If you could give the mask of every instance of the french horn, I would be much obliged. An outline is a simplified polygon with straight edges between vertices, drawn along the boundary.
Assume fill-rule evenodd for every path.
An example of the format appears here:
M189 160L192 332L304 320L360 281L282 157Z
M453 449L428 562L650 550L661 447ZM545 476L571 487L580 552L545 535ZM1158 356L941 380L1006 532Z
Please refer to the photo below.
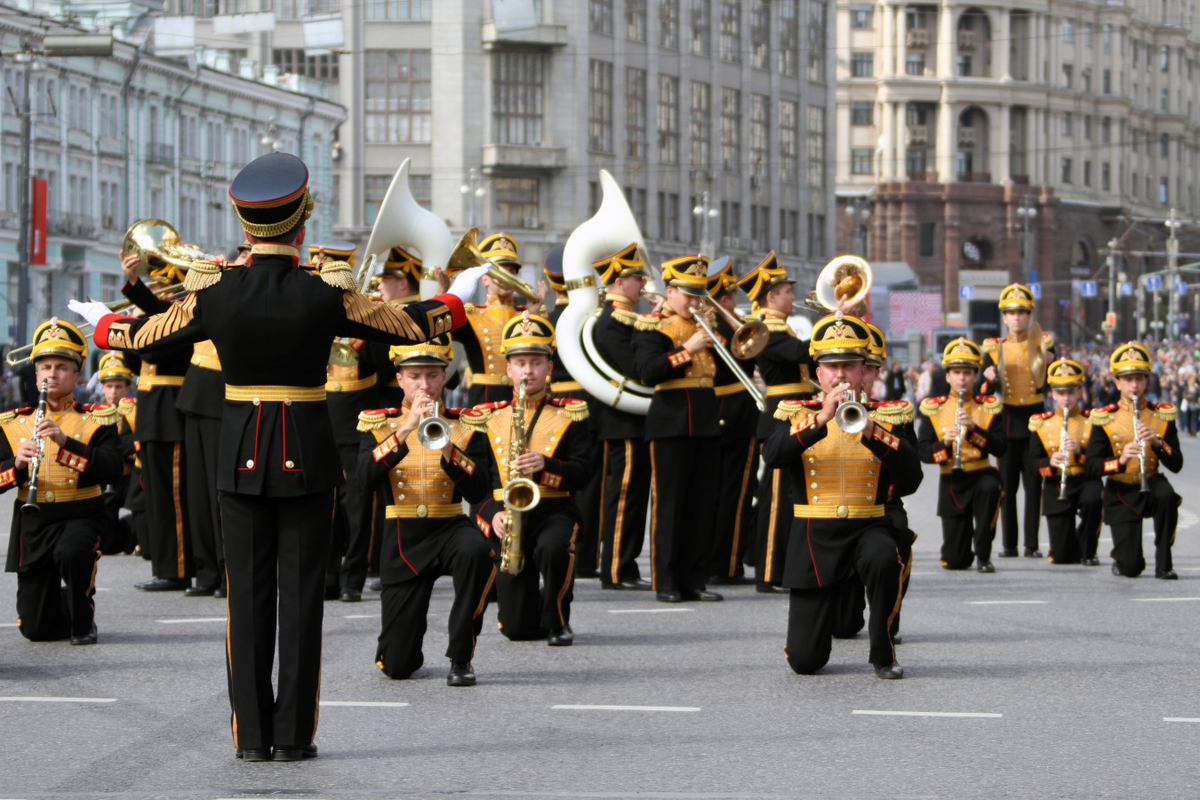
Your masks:
M157 278L156 273L186 271L194 261L201 260L223 262L224 256L204 254L197 245L182 243L178 231L166 221L154 217L136 221L126 232L122 240L121 255L136 254L139 259L138 274L144 279ZM166 267L151 265L151 258L161 261Z

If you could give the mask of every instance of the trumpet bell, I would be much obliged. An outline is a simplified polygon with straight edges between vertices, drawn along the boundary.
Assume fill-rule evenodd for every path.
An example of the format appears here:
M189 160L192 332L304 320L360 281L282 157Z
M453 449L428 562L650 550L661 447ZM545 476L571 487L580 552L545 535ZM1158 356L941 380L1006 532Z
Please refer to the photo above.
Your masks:
M843 255L834 258L822 270L818 277L815 295L810 294L810 299L814 299L820 306L829 311L836 311L839 307L852 308L866 299L869 294L872 283L872 273L869 263L860 257L851 255Z
M417 427L417 439L424 448L432 450L440 450L450 443L450 428L444 419L440 417L429 417L422 420Z
M753 319L739 326L734 334L730 343L730 350L735 357L741 360L753 359L765 349L769 336L769 332L764 321L757 319Z
M539 302L539 296L529 285L522 281L505 268L487 258L478 248L478 228L471 228L465 232L448 257L444 270L451 278L466 269L487 264L489 268L486 274L496 283L508 290L521 295L531 302Z
M218 262L224 261L223 256L205 254L195 245L182 243L176 228L161 219L149 218L134 223L126 232L122 240L121 255L136 254L139 259L138 274L144 279L151 278L159 267L151 263L152 258L180 270L188 270L194 261L203 260Z
M834 418L838 426L843 432L852 434L860 432L865 428L868 418L868 413L864 405L856 401L852 401L840 404L835 412Z

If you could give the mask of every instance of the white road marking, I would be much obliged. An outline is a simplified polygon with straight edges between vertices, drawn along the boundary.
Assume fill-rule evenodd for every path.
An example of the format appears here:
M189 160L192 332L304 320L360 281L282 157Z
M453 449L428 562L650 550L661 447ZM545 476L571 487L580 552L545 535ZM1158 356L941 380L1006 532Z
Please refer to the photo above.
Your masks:
M320 706L325 707L379 707L394 708L407 707L411 704L404 702L387 702L365 701L320 701Z
M853 710L852 715L889 716L955 718L1000 718L1004 715L998 713L963 712L903 711L867 710Z
M551 710L588 710L611 711L638 711L661 712L700 712L700 707L649 706L617 705L565 705L553 705Z
M609 609L607 613L620 614L651 613L687 613L694 612L696 609L688 608L647 608L645 609Z
M1182 529L1194 527L1200 520L1200 516L1186 508L1180 508L1178 516L1177 529Z
M223 616L221 617L191 618L165 619L160 619L156 621L163 624L205 623L208 622L226 622L227 618Z
M1200 601L1200 597L1165 597L1161 598L1133 598L1132 602L1177 602Z
M27 702L50 703L110 703L117 702L115 698L60 697L11 696L9 697L0 697L0 702Z
M343 618L348 619L376 619L380 618L380 614L359 614L357 615L343 615Z
M1049 604L1049 601L1039 600L994 600L990 601L965 601L967 605L1022 605Z
M19 623L0 623L0 627L11 627L15 628L19 626Z
M1199 723L1200 723L1200 718L1176 717L1163 717L1163 722Z

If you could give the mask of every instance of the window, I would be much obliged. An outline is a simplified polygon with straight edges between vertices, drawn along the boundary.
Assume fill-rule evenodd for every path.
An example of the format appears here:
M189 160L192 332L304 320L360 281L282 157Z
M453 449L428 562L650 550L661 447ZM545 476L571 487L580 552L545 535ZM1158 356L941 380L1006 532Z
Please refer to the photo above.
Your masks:
M493 188L496 204L497 226L503 228L528 228L537 227L539 223L539 179L535 178L497 176L493 180Z
M1088 47L1093 47L1093 25L1089 22L1083 24L1083 37L1084 45Z
M596 33L611 34L613 29L613 0L589 0L589 30Z
M659 74L659 92L657 112L657 122L659 153L659 160L666 164L679 164L679 77Z
M1109 143L1111 140L1111 118L1106 116L1101 118L1101 143Z
M369 226L374 224L380 207L392 180L393 175L374 175L364 177L364 223Z
M779 103L780 120L779 125L779 148L781 179L784 183L795 183L797 179L798 141L798 128L797 124L798 110L798 102L784 100Z
M1065 136L1072 136L1073 132L1073 118L1071 112L1064 112L1062 116L1061 125L1061 133Z
M628 200L640 230L647 230L646 213L646 203L647 193L645 189L635 188L626 185L623 189L623 193Z
M751 246L755 249L766 249L770 236L769 226L770 222L770 208L767 206L751 204L750 209L750 230Z
M1090 141L1092 137L1092 117L1088 115L1083 116L1083 138Z
M1160 205L1167 205L1169 201L1169 197L1168 186L1169 186L1168 179L1164 177L1160 179L1159 188L1158 201Z
M1062 41L1066 44L1073 44L1075 40L1075 30L1074 21L1069 19L1064 19L1061 24Z
M626 155L632 158L646 159L647 125L647 78L645 70L628 66L626 70L626 101L625 106L626 128Z
M665 241L674 242L680 241L679 230L680 199L677 193L658 192L659 238Z
M751 0L750 14L751 66L756 69L765 70L770 70L770 7L767 0Z
M1169 110L1169 90L1163 87L1160 91L1160 110L1165 112Z
M1092 180L1091 176L1092 168L1092 162L1086 159L1083 163L1083 173L1082 177L1084 186L1089 187L1092 185Z
M807 132L808 184L810 188L822 188L825 184L826 155L825 150L825 109L821 106L807 106Z
M493 143L541 146L543 134L543 106L544 56L534 53L506 52L496 54L493 88Z
M1164 73L1169 72L1170 66L1170 47L1164 44L1160 49L1160 71Z
M779 0L779 30L780 72L787 76L796 76L798 68L797 64L799 41L799 0Z
M711 0L691 0L691 42L690 50L693 55L709 56L711 51Z
M680 15L679 0L658 0L658 44L662 47L677 50L679 49L679 23Z
M272 54L272 63L279 68L281 73L289 73L322 80L337 81L339 77L339 57L332 54L308 57L304 49L273 49Z
M872 174L873 160L873 151L869 148L855 148L851 150L851 174L856 175L868 175Z
M1159 157L1164 158L1169 158L1169 136L1163 133L1160 137Z
M1103 162L1101 165L1101 189L1104 191L1111 191L1111 170L1109 162Z
M389 20L410 21L431 20L432 0L366 0L364 8L364 15L366 20Z
M720 206L720 225L722 238L729 237L735 239L740 239L741 233L741 204L737 202L721 201Z
M850 116L850 124L853 126L869 126L873 125L873 112L874 104L870 101L856 101L851 103Z
M973 75L973 61L971 56L966 54L959 54L956 59L956 66L957 74L962 77L968 77Z
M693 81L691 85L690 121L691 166L707 168L711 163L711 96L709 84Z
M770 160L769 141L770 100L769 96L760 94L751 94L750 130L750 149L751 173L760 183L765 179L767 166Z
M202 18L210 18L218 14L217 4L217 0L178 0L177 4L171 3L178 9L177 13L186 16L194 16Z
M613 153L613 63L594 59L589 61L589 152Z
M1063 157L1061 160L1061 182L1065 184L1072 184L1072 159L1069 157Z
M722 92L721 121L721 157L723 170L732 173L740 173L741 157L740 122L741 118L740 105L740 90L723 87Z
M719 27L719 56L721 60L733 63L741 63L741 0L721 0L719 8L720 12Z
M1102 25L1101 36L1102 49L1105 54L1110 53L1112 48L1112 28L1111 24L1106 23Z
M824 83L826 79L826 41L833 36L827 33L827 12L824 0L809 0L808 41L809 62L808 67L808 78L811 83Z
M925 73L925 54L921 52L911 52L906 54L905 63L905 71L907 75L916 76L923 76Z
M1101 90L1103 94L1111 94L1112 90L1111 69L1105 68L1102 72L1102 83Z
M1073 88L1073 65L1069 64L1062 64L1063 85L1067 88Z
M431 141L431 92L430 73L431 55L429 50L383 50L366 52L364 118L365 138L368 143L411 142L426 143Z
M851 29L873 29L873 6L853 6L850 9Z
M824 259L826 253L825 242L825 215L811 214L807 214L808 229L808 241L807 256L811 259Z
M906 151L906 172L910 177L919 175L923 180L927 165L927 149L923 147L919 148L908 148Z
M851 77L872 77L873 73L873 52L855 52L851 54Z
M918 227L918 255L921 257L933 257L935 254L935 245L936 223L930 222L921 222Z
M296 20L312 15L333 13L339 10L338 0L274 0L272 7L277 19ZM207 4L215 0L194 0L198 4Z
M647 17L646 0L626 0L625 7L626 38L632 41L646 42Z

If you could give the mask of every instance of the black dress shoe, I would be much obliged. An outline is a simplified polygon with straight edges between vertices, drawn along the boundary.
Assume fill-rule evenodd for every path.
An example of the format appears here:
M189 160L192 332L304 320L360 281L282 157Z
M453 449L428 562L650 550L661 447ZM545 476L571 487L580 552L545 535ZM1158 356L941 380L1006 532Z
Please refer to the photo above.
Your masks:
M300 747L276 747L273 754L272 760L277 761L288 762L299 761L303 759L315 758L318 754L317 746L313 744Z
M721 594L704 590L684 592L681 594L682 600L689 602L716 602L723 601L723 597Z
M681 593L676 591L658 591L656 594L656 598L659 602L672 603L679 603L683 601Z
M1115 576L1123 576L1123 574L1118 563L1114 561L1111 568L1112 574Z
M756 583L756 592L769 594L774 593L789 593L788 589L774 584L758 582L760 583Z
M272 754L270 748L238 748L236 751L236 758L248 762L264 762L272 760Z
M370 591L378 592L382 592L382 583L380 579L376 578L369 583L367 587Z
M708 578L707 585L750 585L756 582L754 578L742 575L730 577L726 576L719 576L715 575Z
M983 573L995 573L995 566L989 561L980 561L976 567L978 572Z
M453 687L464 687L475 686L477 682L476 678L472 665L469 661L451 660L450 669L447 678L447 685Z
M637 579L623 581L613 584L603 585L607 589L637 591L648 591L652 589L652 583L644 579L639 578Z
M894 645L902 644L902 638L901 634L897 633L891 636L891 638Z
M90 629L86 634L78 635L72 635L70 638L70 645L91 645L97 643L98 639L98 632L94 621Z
M135 584L135 588L145 591L153 592L162 591L178 591L187 590L191 585L190 579L182 579L152 578L152 579Z
M1178 580L1178 574L1172 570L1158 571L1155 576L1157 579L1166 580Z
M574 638L572 628L568 625L560 629L552 629L547 641L548 646L557 647L572 646Z
M357 602L361 602L362 598L362 595L360 591L346 589L342 591L340 595L340 601L350 603Z
M218 588L217 586L204 586L199 585L195 586L191 586L184 590L184 595L189 597L198 596L213 596Z
M1099 559L1095 557L1090 557L1082 560L1082 565L1092 567L1101 565Z
M1043 554L1040 550L1035 548L1031 549L1026 547L1023 553L1024 557L1031 558L1042 558Z
M888 680L901 679L905 675L903 670L898 664L892 664L888 665L877 665L874 667L876 676L881 679Z
M1017 557L1017 552L1015 548L1003 548L998 552L998 556L1002 558L1012 558Z

